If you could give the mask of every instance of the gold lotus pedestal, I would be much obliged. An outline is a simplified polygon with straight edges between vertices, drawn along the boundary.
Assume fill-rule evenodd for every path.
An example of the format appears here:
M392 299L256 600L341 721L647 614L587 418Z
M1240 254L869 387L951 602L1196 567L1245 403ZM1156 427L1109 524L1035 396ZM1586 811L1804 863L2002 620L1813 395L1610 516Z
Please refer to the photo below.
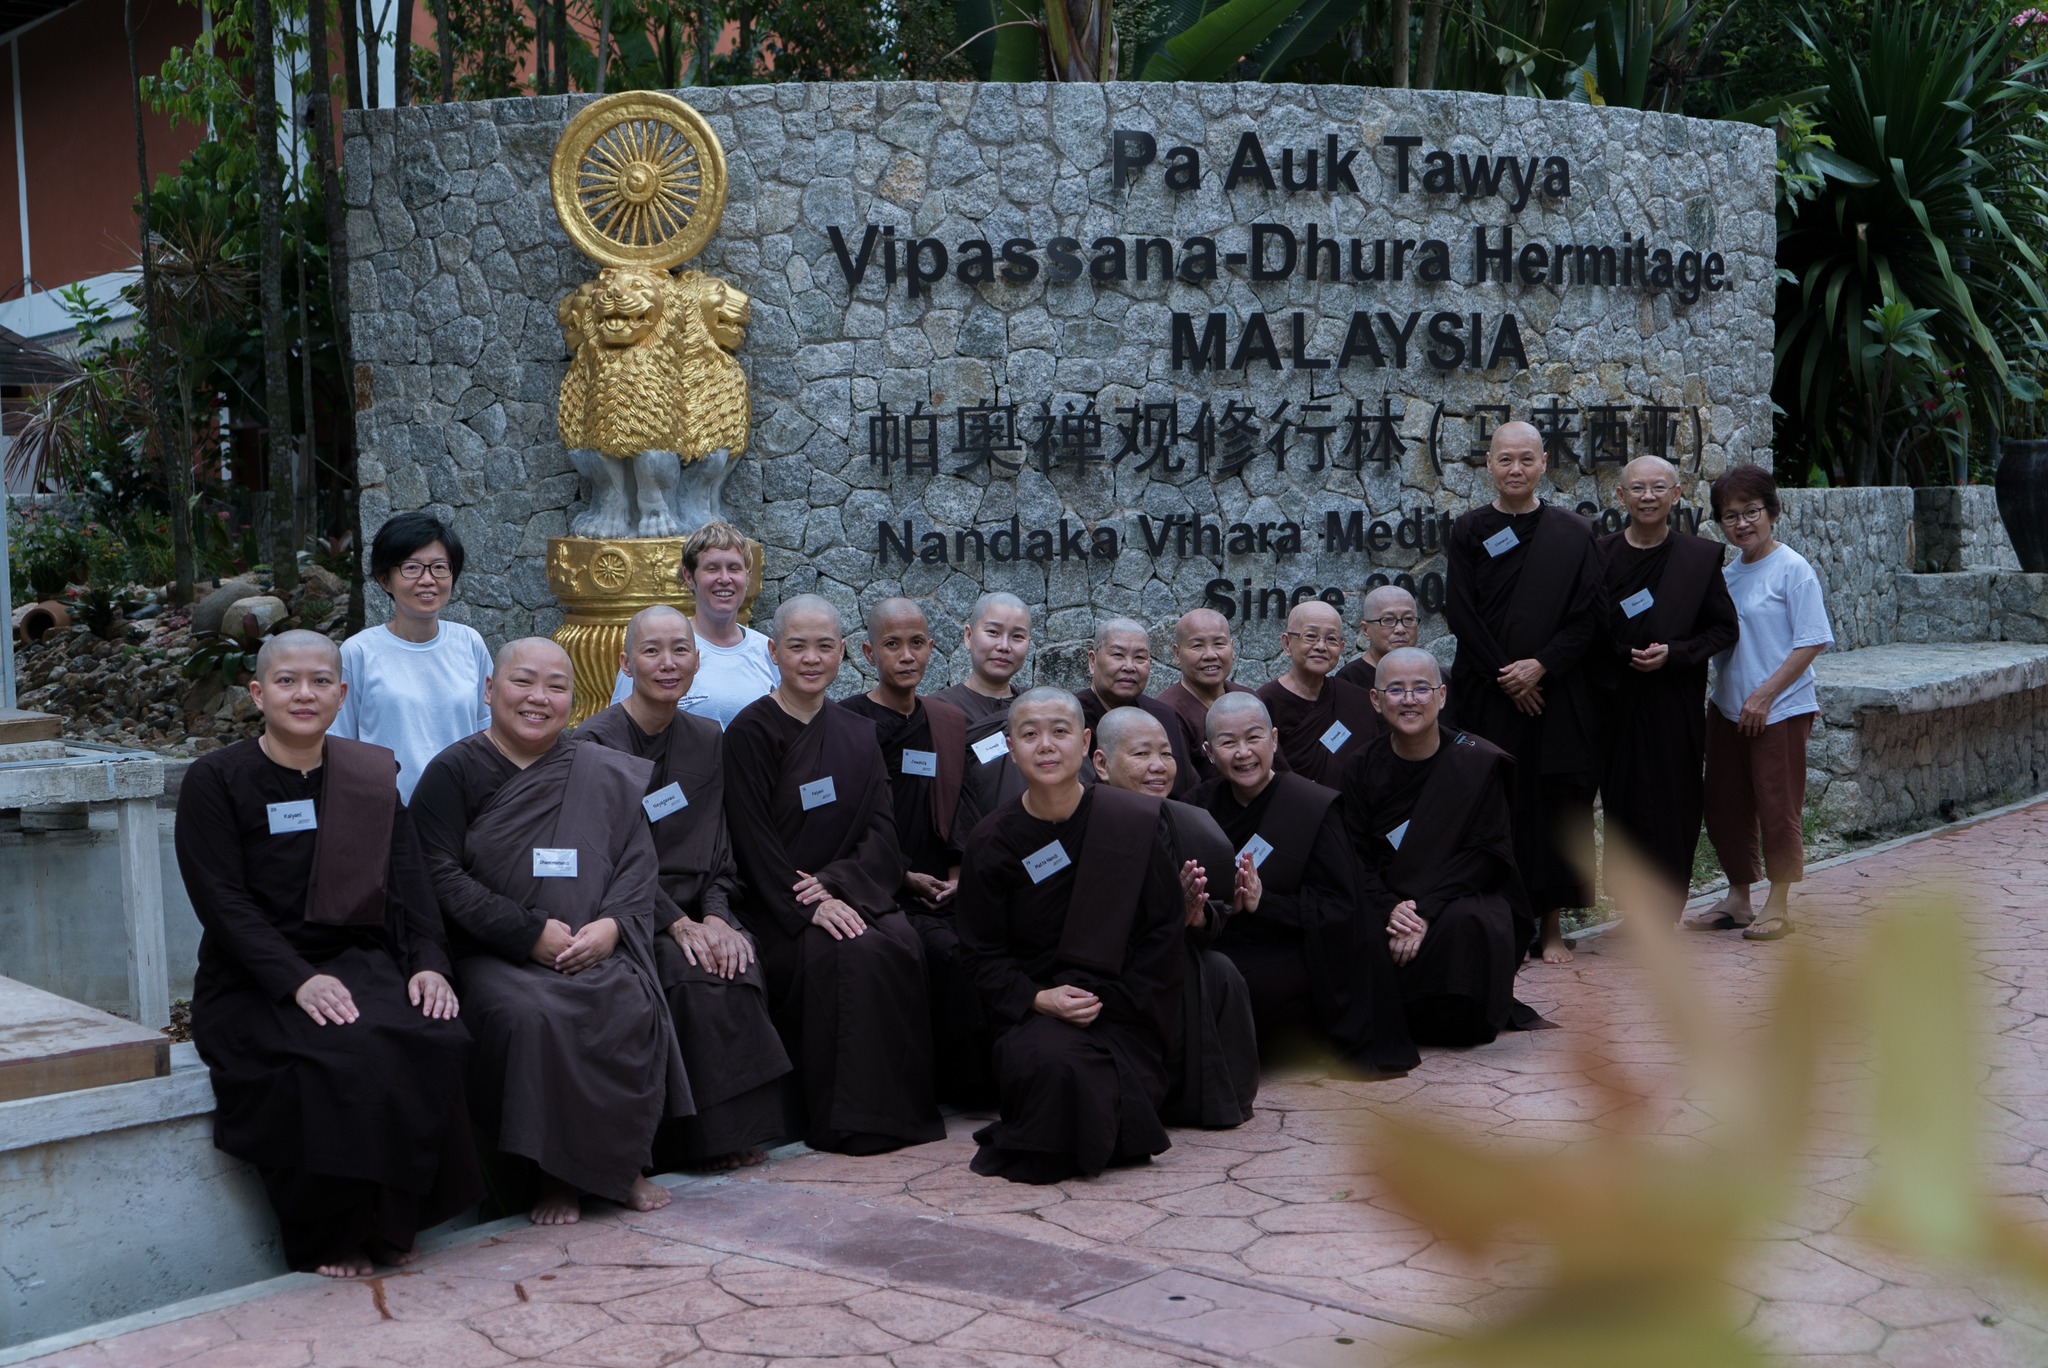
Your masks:
M553 636L570 656L574 671L575 705L571 723L579 723L608 706L623 649L627 623L641 609L659 604L672 605L687 615L695 612L694 593L680 582L679 571L685 542L684 538L604 539L564 537L549 539L547 569L549 588L565 609L565 619ZM749 539L750 582L738 618L747 623L761 588L762 547Z

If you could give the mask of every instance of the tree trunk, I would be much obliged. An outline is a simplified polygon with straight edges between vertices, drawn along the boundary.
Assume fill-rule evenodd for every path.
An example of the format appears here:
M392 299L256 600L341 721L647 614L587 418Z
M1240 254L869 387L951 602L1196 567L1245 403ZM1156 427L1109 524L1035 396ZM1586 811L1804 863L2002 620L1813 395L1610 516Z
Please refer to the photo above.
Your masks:
M378 107L380 81L378 67L379 30L372 8L372 0L355 0L359 7L359 28L363 45L364 108ZM403 103L403 82L395 76L394 104ZM410 12L401 1L400 21L402 34ZM401 47L397 54L400 64L398 72L404 72L405 53ZM345 7L351 0L340 0Z
M550 12L548 0L529 0L534 19L535 49L535 65L533 77L533 89L536 94L546 94L552 87L549 59L550 50L549 31Z
M568 94L570 87L567 0L555 0L554 12L555 68L556 94Z
M276 57L272 0L252 0L252 55L259 237L260 323L263 334L265 386L265 429L270 487L262 539L278 591L297 587L292 487L294 460L288 339L282 283L281 172L277 151Z
M705 85L710 83L710 71L715 49L716 29L715 11L708 0L701 0L696 9L695 47L696 53L690 76L691 85Z
M294 248L296 297L300 339L299 362L302 417L293 490L293 546L305 545L309 535L319 532L317 516L318 502L314 400L314 348L306 266L306 236L309 218L304 192L305 182L301 174ZM291 121L292 147L300 148L306 130L295 98Z
M1426 90L1435 88L1444 17L1444 0L1425 0L1424 16L1413 87Z
M440 98L442 103L455 103L455 72L456 54L454 37L449 30L447 0L433 0L433 13L436 27L435 38L440 80Z
M1390 62L1392 87L1404 89L1410 88L1410 31L1412 15L1412 0L1393 0L1390 21L1391 55Z
M336 7L339 18L340 37L343 52L346 99L350 108L363 108L363 92L357 24L352 0L338 0ZM324 4L320 27L325 30Z
M398 7L394 31L394 77L393 108L414 103L412 64L414 8L413 0L396 0Z
M334 126L323 0L312 0L308 30L311 72L313 153L319 179L328 239L329 286L338 369L342 378L343 400L338 410L335 436L346 500L345 526L358 553L362 543L359 514L355 408L357 384L353 354L345 212L334 148ZM348 631L357 631L363 626L363 575L360 553L351 557Z
M600 0L600 20L595 93L601 96L607 91L607 72L611 30L612 0Z
M167 479L174 570L172 600L176 605L190 602L193 596L194 563L191 522L192 463L188 432L180 435L170 405L169 387L164 364L164 338L157 291L151 182L149 174L138 55L132 0L124 0L123 13L138 168L142 286L142 321L150 390L150 410Z

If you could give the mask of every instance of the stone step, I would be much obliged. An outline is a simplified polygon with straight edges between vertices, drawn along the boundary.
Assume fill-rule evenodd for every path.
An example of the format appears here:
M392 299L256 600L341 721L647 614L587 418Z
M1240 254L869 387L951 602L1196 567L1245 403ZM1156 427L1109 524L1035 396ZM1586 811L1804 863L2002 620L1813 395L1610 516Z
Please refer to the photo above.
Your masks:
M12 979L0 978L0 1102L71 1092L168 1075L170 1068L169 1040L160 1033Z

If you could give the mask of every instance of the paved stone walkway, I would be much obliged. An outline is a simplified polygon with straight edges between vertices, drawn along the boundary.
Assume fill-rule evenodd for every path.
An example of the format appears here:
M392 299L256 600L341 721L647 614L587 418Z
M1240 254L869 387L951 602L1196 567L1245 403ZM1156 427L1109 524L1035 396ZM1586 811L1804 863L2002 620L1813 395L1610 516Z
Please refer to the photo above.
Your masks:
M1520 995L1566 1029L1513 1036L1475 1052L1432 1051L1408 1079L1356 1084L1299 1070L1268 1082L1254 1121L1232 1132L1176 1132L1174 1148L1150 1166L1037 1190L970 1174L970 1119L943 1141L874 1159L792 1153L741 1179L685 1182L670 1209L642 1217L611 1211L559 1232L520 1226L434 1254L406 1273L349 1285L305 1279L291 1289L34 1361L46 1368L270 1368L527 1363L627 1367L764 1368L768 1361L863 1368L1149 1368L1238 1362L1376 1368L1525 1304L1546 1275L1545 1252L1531 1244L1465 1258L1388 1206L1365 1142L1378 1113L1444 1122L1500 1144L1553 1150L1623 1122L1601 1081L1623 1081L1653 1098L1647 1128L1668 1146L1706 1146L1714 1136L1621 943L1590 942L1572 967L1527 969ZM2048 1364L2048 1298L2023 1295L1988 1278L1937 1277L1848 1233L1869 1162L1858 1065L1823 1073L1809 1179L1794 1212L1756 1242L1725 1292L1758 1341L1805 1368L1965 1368ZM1986 1084L1990 1184L2048 1231L2048 803L1814 872L1802 892L1803 933L1837 956L1854 947L1860 924L1889 897L1965 888L1996 1033ZM1689 934L1680 947L1733 1030L1764 1002L1781 947Z

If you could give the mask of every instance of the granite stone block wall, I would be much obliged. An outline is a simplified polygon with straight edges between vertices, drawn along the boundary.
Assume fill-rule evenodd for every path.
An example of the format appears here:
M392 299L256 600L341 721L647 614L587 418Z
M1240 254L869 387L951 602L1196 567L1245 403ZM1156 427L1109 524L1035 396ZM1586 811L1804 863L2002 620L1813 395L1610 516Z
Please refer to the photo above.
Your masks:
M1068 680L1096 619L1127 612L1158 628L1205 600L1231 604L1249 678L1269 671L1287 599L1344 594L1352 606L1372 575L1409 575L1439 593L1441 519L1485 498L1484 475L1466 459L1498 404L1516 418L1548 408L1558 451L1548 494L1580 506L1608 507L1620 456L1660 446L1677 454L1692 484L1738 461L1769 461L1774 238L1771 138L1762 129L1579 104L1331 86L1122 84L1094 86L843 83L678 91L705 115L725 147L732 193L719 234L693 263L750 293L753 318L740 358L754 387L753 445L726 487L734 519L768 547L763 611L792 591L820 591L847 608L898 591L930 603L941 642L984 589L1010 589L1040 608L1038 679ZM454 612L495 640L557 625L541 559L580 497L553 415L566 355L554 310L596 268L569 245L548 201L546 168L558 135L582 96L352 111L345 126L366 534L396 509L431 508L455 522L471 558ZM1479 279L1476 240L1498 249L1511 228L1516 251L1563 245L1719 256L1719 290L1530 281L1528 267ZM888 280L877 254L856 286L848 270L870 226L943 246L957 266L964 241L1031 238L1041 271L1028 283ZM1214 278L1096 279L1096 242L1160 238L1184 268L1201 236L1224 258ZM1257 281L1241 261L1256 223L1340 238L1338 269ZM961 410L1014 405L1026 448L1017 468L960 456ZM1527 357L1432 365L1429 328L1495 353L1512 315ZM1172 357L1176 314L1195 343L1213 315L1222 319L1227 363L1195 371ZM938 438L936 469L879 458L873 437L898 430ZM973 554L1014 520L1058 549L1042 560ZM1153 138L1156 162L1118 184L1113 137L1121 129ZM1200 154L1196 188L1169 190L1163 172L1173 147ZM1253 133L1276 187L1247 174L1225 188ZM1416 265L1430 238L1447 244L1449 277L1423 281ZM1051 239L1075 239L1080 279L1056 282ZM1334 365L1362 327L1384 364ZM1353 252L1391 254L1379 280L1354 280ZM1830 524L1847 584L1859 529ZM1569 166L1569 195L1540 189L1552 157ZM1252 346L1254 316L1270 321L1274 353ZM908 557L881 534L908 524ZM1432 150L1449 181L1421 179ZM887 424L937 414L932 429ZM935 661L934 682L965 665Z
M1882 832L1921 828L1986 802L2013 800L2048 789L2048 688L2018 691L1961 707L1911 713L1864 709L1850 723L1824 722L1816 728L1808 750L1808 805L1825 829L1849 832Z

